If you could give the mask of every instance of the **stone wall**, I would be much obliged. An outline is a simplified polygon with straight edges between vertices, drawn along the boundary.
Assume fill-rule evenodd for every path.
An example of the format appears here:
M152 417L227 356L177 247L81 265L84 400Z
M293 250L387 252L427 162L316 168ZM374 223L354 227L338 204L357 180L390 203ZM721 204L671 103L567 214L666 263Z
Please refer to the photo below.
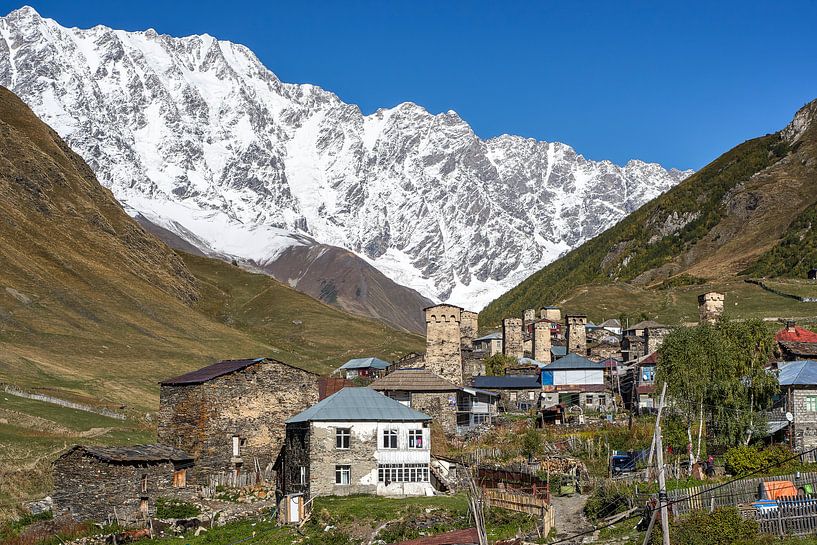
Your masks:
M456 434L457 393L453 391L451 392L435 392L411 393L411 408L431 416L434 422L438 423L446 434Z
M284 421L312 405L318 401L318 375L278 362L265 362L195 385L163 385L160 390L160 407L158 417L158 437L160 442L185 450L196 459L196 473L228 471L237 467L254 468L256 458L262 470L273 463L283 443L285 431ZM238 436L241 444L239 457L233 458L233 436Z
M309 423L286 424L286 432L285 441L280 454L280 464L276 465L278 487L286 494L309 492L310 467L310 441L311 427ZM304 468L304 480L301 479L301 468Z
M470 384L474 376L483 376L486 374L485 367L485 357L493 354L489 353L487 354L484 352L474 352L465 350L462 352L463 362L463 376L465 384Z
M425 361L426 368L457 385L463 385L463 379L461 349L461 308L451 305L438 305L426 309L425 314L427 331L426 336L427 343Z
M535 323L533 327L533 334L532 338L533 342L532 351L532 358L542 363L551 363L551 332L549 322L541 321Z
M650 328L646 329L644 334L645 344L645 351L644 355L648 355L658 350L665 338L671 331L669 328L665 328Z
M522 326L523 326L522 320L518 318L507 318L503 320L503 353L508 356L512 357L519 358L524 356L524 346Z
M561 310L555 307L547 308L544 307L540 309L540 318L547 319L556 322L561 322Z
M566 326L567 350L568 353L572 352L582 355L586 355L586 333L585 326L587 322L587 317L583 315L568 315L565 319Z
M523 315L523 320L525 324L527 324L533 322L536 318L536 313L535 309L525 309Z
M522 389L506 390L492 389L500 394L500 407L509 412L517 412L524 409L519 408L521 403L528 404L535 408L538 406L541 389Z
M708 292L698 296L699 316L700 323L708 322L709 323L715 323L723 313L724 307L725 295L717 292Z
M795 389L792 393L793 408L789 410L794 414L795 447L798 451L807 450L817 447L817 412L808 410L807 402L807 398L811 396L817 396L817 390L807 389Z
M470 311L464 310L461 313L460 329L461 343L461 347L468 349L473 348L473 340L478 337L478 313Z
M170 462L142 464L106 463L77 449L55 461L53 467L54 491L52 495L55 514L68 510L77 520L104 521L108 520L133 521L143 520L144 516L140 508L144 499L144 507L154 513L157 497L193 498L196 490L189 478L185 489L173 487L174 465ZM143 476L146 476L147 490L142 489Z

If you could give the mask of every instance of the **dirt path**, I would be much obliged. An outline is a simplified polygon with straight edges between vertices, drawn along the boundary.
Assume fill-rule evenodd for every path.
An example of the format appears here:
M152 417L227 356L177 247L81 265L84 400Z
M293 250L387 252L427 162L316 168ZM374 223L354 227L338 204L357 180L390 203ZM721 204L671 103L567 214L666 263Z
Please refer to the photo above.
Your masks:
M557 497L552 497L551 501L556 510L556 519L555 523L557 540L565 538L585 531L592 530L592 525L585 519L583 512L583 508L589 496L575 494L571 496ZM590 538L593 534L587 534L565 542L565 543L580 544L586 539Z

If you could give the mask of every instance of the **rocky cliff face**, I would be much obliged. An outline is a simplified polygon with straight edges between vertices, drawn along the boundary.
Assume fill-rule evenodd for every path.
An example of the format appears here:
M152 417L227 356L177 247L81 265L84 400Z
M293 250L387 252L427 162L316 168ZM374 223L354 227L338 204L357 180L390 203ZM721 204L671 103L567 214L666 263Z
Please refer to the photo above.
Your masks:
M282 230L355 252L398 283L417 289L422 295L477 308L561 254L602 231L690 174L635 160L623 166L587 160L568 146L507 135L482 141L454 111L434 115L409 102L365 116L359 108L316 86L283 83L246 47L204 35L175 38L151 31L126 32L99 26L88 29L65 28L25 7L0 19L0 83L14 90L79 153L120 201L147 217L160 217L181 228L175 233L196 246L195 239L217 252L267 265L283 255L282 238L269 235Z

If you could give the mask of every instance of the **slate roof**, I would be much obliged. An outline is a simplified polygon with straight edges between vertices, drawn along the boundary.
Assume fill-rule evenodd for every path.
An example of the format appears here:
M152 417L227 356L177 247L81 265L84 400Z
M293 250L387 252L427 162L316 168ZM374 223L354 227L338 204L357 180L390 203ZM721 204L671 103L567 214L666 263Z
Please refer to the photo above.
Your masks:
M359 358L351 359L341 366L340 369L361 369L372 368L382 370L387 369L391 364L381 359L374 357L370 357L366 358Z
M396 370L389 374L375 381L368 386L379 391L386 391L437 392L455 391L460 390L458 386L446 380L427 369L423 368L405 368Z
M803 356L808 357L817 356L817 343L811 342L791 342L783 341L778 343L784 351L795 356Z
M541 388L538 376L526 375L504 375L502 376L477 376L473 378L474 387L482 389L537 389Z
M627 328L627 331L634 330L646 329L655 328L666 328L667 326L651 320L647 320L638 323L634 325Z
M193 461L193 457L181 450L163 444L147 444L117 447L104 447L75 445L62 454L61 458L77 450L81 450L88 455L108 463L148 463L171 462L180 463Z
M374 422L378 421L403 422L430 421L432 417L410 408L370 388L362 387L354 388L345 388L285 421L286 424L319 421L365 421Z
M812 386L817 385L817 361L811 360L799 360L780 364L778 379L780 385L789 386Z
M501 332L493 332L473 340L473 342L483 341L496 340L501 340L503 337Z
M276 363L297 369L300 371L310 372L271 358L260 357L262 358L230 360L224 360L210 365L194 371L161 381L160 385L181 385L200 384L208 381L246 368L258 363Z
M565 356L545 366L544 370L548 371L557 370L590 369L604 369L605 367L602 363L598 362L592 361L575 353L570 353Z

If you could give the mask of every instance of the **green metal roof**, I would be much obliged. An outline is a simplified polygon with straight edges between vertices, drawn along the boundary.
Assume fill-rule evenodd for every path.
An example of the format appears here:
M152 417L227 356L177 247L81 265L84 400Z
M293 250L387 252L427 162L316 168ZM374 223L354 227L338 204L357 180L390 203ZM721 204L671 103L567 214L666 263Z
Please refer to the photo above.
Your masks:
M362 387L353 387L343 389L330 396L302 412L285 421L286 424L319 421L384 421L395 422L430 421L432 417L410 408L370 388Z

